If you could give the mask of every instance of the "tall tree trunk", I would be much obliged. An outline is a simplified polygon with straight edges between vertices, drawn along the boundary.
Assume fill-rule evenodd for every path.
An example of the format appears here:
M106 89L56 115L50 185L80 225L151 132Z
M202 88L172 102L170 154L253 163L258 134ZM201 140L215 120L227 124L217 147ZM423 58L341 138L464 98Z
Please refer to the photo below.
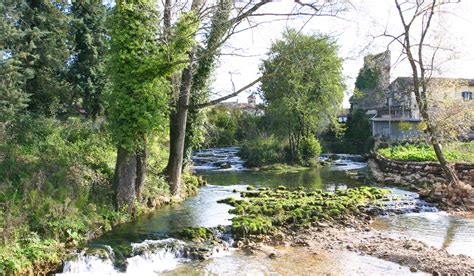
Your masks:
M118 149L116 165L115 172L115 194L116 208L120 210L125 206L128 212L132 214L134 213L135 183L137 175L136 176L137 168L137 157L135 152L126 149L119 146Z
M147 170L147 155L148 157L147 141L148 140L144 139L144 144L142 149L137 150L136 157L137 166L136 170L135 191L135 195L139 203L142 199L142 193L145 181Z
M181 178L183 163L183 158L185 143L186 125L190 95L191 91L193 72L192 67L194 55L194 50L189 55L190 61L190 65L183 71L181 81L180 91L176 109L170 116L171 123L170 126L170 151L167 169L168 177L171 193L176 196L180 193Z

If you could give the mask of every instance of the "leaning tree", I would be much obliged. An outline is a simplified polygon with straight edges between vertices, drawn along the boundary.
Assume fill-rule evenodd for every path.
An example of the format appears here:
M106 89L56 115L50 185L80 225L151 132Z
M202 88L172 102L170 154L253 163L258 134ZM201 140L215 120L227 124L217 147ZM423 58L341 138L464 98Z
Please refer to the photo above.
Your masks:
M414 0L394 0L402 28L401 34L396 35L385 33L384 35L390 37L392 42L397 42L402 49L402 58L406 59L410 66L412 77L412 86L419 112L426 126L425 131L429 141L432 145L444 175L449 184L442 190L443 197L451 203L466 205L467 208L474 208L474 202L471 201L474 195L474 191L471 186L460 181L454 168L453 164L448 162L442 150L440 135L443 128L438 125L430 109L434 107L430 105L430 86L433 80L432 76L437 68L437 64L440 58L439 53L447 50L442 40L436 40L431 36L436 26L436 20L439 16L447 11L445 6L455 1L437 0L424 1Z
M193 0L190 9L197 13L201 23L200 31L196 33L196 39L200 43L189 52L189 64L183 71L171 77L174 89L171 94L171 103L173 107L171 111L170 122L170 151L168 163L165 172L168 178L171 192L175 195L179 195L186 143L186 139L192 139L194 121L200 109L216 104L233 97L259 83L262 77L257 78L246 85L228 94L216 99L209 99L209 90L207 86L216 64L220 58L222 48L234 34L247 31L267 21L259 19L269 17L273 20L284 18L302 16L308 17L308 20L314 16L334 16L345 9L349 1L336 1L326 2L314 1L304 2L296 0L294 9L287 13L279 13L262 11L263 7L271 3L271 0L251 1L243 1L238 5L230 0L209 1L201 0ZM165 29L168 29L172 21L172 14L176 14L177 7L181 8L187 6L179 1L165 0L163 18ZM189 118L192 123L188 123ZM260 20L252 20L256 18Z

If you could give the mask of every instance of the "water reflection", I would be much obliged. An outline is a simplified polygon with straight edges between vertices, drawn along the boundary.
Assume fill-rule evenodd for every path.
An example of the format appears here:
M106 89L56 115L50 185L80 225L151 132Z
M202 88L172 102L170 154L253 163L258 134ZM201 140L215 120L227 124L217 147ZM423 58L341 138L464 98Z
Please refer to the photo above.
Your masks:
M356 179L351 177L344 171L335 171L328 168L314 169L310 169L299 172L288 172L284 173L266 172L238 171L225 172L213 171L199 172L205 176L209 183L220 186L237 185L251 185L261 187L272 187L274 188L280 185L284 185L289 189L296 189L301 186L302 186L310 190L319 189L333 191L338 188L355 187L361 186L365 184L365 179Z
M474 258L474 220L462 217L452 216L444 212L437 212L435 213L416 213L378 218L374 225L375 228L387 230L392 236L397 236L401 235L420 240L432 246L439 248L446 249L449 253L456 254L463 254Z

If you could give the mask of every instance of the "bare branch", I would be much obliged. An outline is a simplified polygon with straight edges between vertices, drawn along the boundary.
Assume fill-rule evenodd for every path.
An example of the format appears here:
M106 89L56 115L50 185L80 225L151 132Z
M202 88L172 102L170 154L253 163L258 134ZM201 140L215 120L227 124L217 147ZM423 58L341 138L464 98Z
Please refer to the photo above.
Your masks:
M233 92L233 93L227 95L210 101L205 103L197 104L190 106L188 106L189 108L194 110L199 109L210 106L215 105L221 102L232 98L237 96L241 93L250 88L259 82L265 77L261 76L238 90Z

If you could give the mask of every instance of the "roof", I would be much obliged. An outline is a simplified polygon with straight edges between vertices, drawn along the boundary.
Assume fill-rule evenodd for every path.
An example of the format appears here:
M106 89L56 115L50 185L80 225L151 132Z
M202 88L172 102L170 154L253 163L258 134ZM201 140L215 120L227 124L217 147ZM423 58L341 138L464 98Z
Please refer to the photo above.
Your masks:
M452 86L454 82L455 83L461 86L463 85L470 86L474 86L474 79L456 78L455 78L434 77L429 79L430 84L435 84L439 85ZM411 87L413 84L413 78L411 77L397 77L396 79L392 81L389 87L392 87L397 84L397 85L401 85L406 88Z

